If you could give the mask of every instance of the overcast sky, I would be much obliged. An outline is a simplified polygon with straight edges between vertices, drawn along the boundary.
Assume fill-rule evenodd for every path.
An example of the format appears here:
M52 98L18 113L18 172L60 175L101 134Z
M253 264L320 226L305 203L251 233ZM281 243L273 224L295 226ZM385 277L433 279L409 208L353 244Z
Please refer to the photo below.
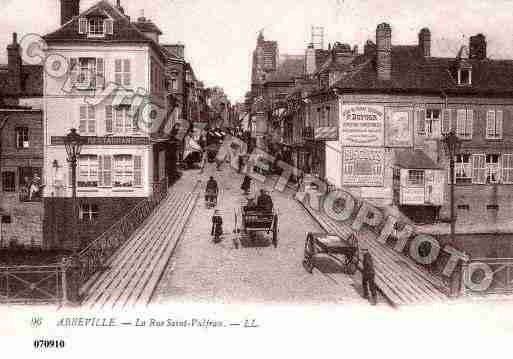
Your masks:
M375 40L375 26L384 20L392 25L392 44L413 44L417 42L417 33L423 27L430 28L432 35L432 56L454 56L462 44L467 44L469 36L481 32L486 35L488 43L488 55L492 58L513 58L513 0L454 0L450 1L398 0L392 1L376 0L165 0L121 0L127 14L134 18L138 17L143 7L146 17L154 21L164 33L160 42L183 42L186 46L186 57L193 65L197 75L208 86L222 86L232 100L242 99L250 84L251 55L259 29L264 28L265 39L278 40L280 53L302 54L310 38L311 25L324 26L326 47L328 42L339 41L359 46L361 52L366 39ZM11 33L15 31L21 36L26 33L33 32L44 34L59 28L59 0L0 0L0 61L6 63L6 46L11 39ZM81 11L91 6L97 0L81 0Z

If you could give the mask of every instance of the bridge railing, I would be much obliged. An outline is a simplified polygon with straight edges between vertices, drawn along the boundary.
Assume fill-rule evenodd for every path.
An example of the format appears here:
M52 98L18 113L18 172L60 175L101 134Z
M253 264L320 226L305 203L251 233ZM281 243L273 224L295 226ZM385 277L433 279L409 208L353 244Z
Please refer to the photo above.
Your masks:
M153 184L153 193L150 197L139 202L136 206L104 232L78 254L78 278L80 285L84 285L90 278L100 270L104 269L108 260L130 237L135 231L150 215L155 207L167 196L168 190L168 181L166 177L164 180Z

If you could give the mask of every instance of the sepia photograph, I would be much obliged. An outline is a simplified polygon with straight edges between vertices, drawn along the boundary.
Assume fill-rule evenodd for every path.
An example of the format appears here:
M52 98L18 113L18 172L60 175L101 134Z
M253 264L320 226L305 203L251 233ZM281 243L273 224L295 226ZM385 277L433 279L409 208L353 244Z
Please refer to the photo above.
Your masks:
M513 0L316 0L147 0L0 0L0 345L5 353L24 357L149 355L150 351L171 357L318 357L342 354L361 357L427 358L508 356L513 327Z

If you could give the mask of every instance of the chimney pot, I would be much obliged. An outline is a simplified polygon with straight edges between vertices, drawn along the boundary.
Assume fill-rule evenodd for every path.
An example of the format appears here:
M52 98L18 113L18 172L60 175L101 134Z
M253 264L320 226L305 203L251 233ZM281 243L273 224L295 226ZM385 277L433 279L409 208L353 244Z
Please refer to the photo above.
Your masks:
M430 52L431 44L431 34L429 29L428 28L425 28L421 29L418 35L418 46L422 54L422 56L426 57L430 57L431 56Z
M478 34L470 37L469 42L469 58L472 59L484 60L487 57L486 50L487 45L485 36L481 33Z
M12 35L13 41L13 45L14 45L18 44L17 39L17 33L15 32L14 31Z

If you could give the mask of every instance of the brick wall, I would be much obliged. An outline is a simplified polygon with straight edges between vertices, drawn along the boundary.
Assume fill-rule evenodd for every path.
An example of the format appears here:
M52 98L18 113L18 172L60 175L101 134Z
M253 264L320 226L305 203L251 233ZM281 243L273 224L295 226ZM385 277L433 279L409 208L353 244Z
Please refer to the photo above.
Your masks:
M79 205L85 203L98 205L98 218L92 222L78 220L78 229L80 244L84 246L95 239L117 221L129 212L139 202L144 198L109 198L78 198ZM46 247L60 249L69 249L71 244L71 239L73 234L72 227L72 200L68 198L44 198L44 242Z

